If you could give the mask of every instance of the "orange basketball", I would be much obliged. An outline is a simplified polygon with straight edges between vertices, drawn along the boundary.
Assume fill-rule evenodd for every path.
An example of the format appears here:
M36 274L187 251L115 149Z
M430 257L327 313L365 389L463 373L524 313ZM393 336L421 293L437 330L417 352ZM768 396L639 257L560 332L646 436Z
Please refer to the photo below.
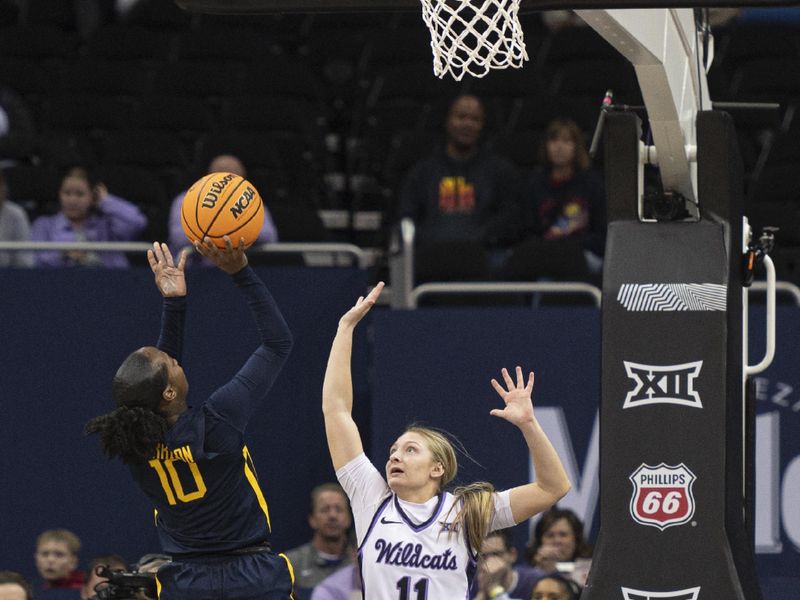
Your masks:
M226 247L222 236L229 236L234 246L238 246L240 237L244 237L246 248L257 240L264 222L264 211L261 198L258 192L250 182L240 176L231 173L215 172L204 176L190 187L182 201L181 225L190 242L199 241L208 236L217 247L222 248Z

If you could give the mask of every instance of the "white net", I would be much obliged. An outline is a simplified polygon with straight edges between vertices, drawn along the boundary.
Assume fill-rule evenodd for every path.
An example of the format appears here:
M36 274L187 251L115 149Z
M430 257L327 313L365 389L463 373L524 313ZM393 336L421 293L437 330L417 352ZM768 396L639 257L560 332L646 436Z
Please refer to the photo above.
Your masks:
M431 33L434 73L440 79L448 72L456 80L461 80L465 73L478 77L484 77L491 69L518 68L528 59L518 15L520 0L422 0L423 18Z

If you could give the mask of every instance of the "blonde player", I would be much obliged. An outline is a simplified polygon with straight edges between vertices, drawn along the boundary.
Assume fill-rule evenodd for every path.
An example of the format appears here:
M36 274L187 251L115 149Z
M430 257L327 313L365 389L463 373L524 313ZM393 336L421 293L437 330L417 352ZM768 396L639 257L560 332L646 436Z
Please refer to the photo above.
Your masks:
M552 506L570 489L570 483L556 452L535 418L531 398L534 376L531 372L526 380L520 367L516 367L516 383L506 369L501 370L505 387L492 378L491 383L504 402L504 408L490 411L491 415L505 419L520 430L531 453L538 478L535 482L497 493L489 483L479 482L449 492L444 489L457 473L456 454L447 437L437 430L411 426L391 446L385 469L386 480L364 454L360 435L352 416L352 388L350 364L354 328L375 303L384 285L380 282L366 298L361 298L340 320L329 358L323 388L323 410L330 454L340 482L350 498L355 524L366 600L414 600L450 598L467 598L475 568L476 554L486 533L515 525Z

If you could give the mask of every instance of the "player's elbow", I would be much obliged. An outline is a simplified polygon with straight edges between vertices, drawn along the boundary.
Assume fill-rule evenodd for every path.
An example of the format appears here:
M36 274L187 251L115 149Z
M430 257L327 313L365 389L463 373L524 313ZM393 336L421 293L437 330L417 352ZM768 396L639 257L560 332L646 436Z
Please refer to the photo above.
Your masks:
M564 479L557 493L557 501L563 498L572 488L572 483L568 478L564 478Z
M284 358L288 357L292 350L294 345L294 339L288 328L283 337L277 340L270 345L276 355Z

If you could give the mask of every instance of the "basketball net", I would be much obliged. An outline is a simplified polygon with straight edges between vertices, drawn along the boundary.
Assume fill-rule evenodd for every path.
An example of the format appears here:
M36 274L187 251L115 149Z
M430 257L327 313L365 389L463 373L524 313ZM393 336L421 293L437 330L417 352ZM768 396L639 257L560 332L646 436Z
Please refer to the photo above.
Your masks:
M479 79L493 69L518 68L528 59L518 15L520 0L420 0L423 8L423 18L431 34L434 74L441 79L448 72L455 80L460 81L466 72Z

